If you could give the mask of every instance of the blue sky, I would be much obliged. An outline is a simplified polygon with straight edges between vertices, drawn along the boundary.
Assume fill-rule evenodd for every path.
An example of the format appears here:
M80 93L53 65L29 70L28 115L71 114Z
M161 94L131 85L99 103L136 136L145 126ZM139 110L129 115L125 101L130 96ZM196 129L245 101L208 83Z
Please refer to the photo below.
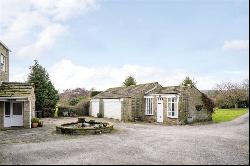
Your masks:
M1 40L11 48L11 81L25 81L29 71L28 67L32 64L34 59L38 59L41 64L47 69L54 84L60 90L79 87L89 88L93 87L103 90L109 87L121 85L127 75L132 74L136 78L138 83L157 81L164 86L179 84L187 75L194 79L200 89L212 89L216 84L225 81L239 82L248 77L249 59L249 2L245 0L118 0L76 0L68 1L60 0L42 1L26 0L21 5L19 0L2 0L0 4L0 32ZM18 6L11 10L14 2Z

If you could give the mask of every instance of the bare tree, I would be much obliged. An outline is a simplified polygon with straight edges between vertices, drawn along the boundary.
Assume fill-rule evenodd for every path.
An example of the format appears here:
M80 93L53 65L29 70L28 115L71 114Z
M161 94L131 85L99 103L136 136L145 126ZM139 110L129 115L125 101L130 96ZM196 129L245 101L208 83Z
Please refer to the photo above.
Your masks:
M248 89L246 92L246 90L248 87L246 80L245 82L244 80L243 84L233 83L229 82L225 82L220 84L217 84L215 89L218 91L218 95L216 97L216 105L221 106L225 106L230 107L235 106L233 107L238 108L238 104L242 101L247 101L248 99Z

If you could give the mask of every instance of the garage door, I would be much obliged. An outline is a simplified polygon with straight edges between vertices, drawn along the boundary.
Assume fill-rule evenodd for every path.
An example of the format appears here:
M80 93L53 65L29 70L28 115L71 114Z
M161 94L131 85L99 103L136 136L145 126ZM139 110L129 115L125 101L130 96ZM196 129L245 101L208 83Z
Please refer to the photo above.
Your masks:
M92 112L91 110L91 116L97 117L97 113L99 113L99 101L91 101L91 106L92 110L91 108Z
M109 118L111 118L121 120L121 101L118 99L106 99L102 100L104 101L104 117Z

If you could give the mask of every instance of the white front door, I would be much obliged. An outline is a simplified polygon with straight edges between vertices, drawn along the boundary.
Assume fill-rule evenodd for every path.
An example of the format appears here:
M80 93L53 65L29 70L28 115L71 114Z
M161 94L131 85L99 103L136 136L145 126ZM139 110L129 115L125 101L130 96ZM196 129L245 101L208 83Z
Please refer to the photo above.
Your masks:
M104 101L104 117L109 118L111 118L121 120L121 100L119 99L106 99L102 100Z
M157 100L157 122L161 122L162 124L163 120L163 98L162 97L158 97Z
M4 127L19 126L23 126L23 102L5 102L5 114L4 123Z

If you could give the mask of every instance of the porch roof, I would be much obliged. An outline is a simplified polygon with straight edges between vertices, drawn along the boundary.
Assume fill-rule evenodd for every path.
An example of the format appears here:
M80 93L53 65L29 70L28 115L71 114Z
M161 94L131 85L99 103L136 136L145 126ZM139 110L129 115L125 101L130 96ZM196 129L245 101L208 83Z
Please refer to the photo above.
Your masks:
M33 89L32 85L27 83L11 82L2 82L4 83L0 84L0 98L21 98L19 97L23 98L27 98L27 96L28 96L32 93Z
M181 87L179 86L165 86L167 87L163 87L160 89L156 89L152 91L149 93L148 94L148 95L153 94L177 94L181 92Z

